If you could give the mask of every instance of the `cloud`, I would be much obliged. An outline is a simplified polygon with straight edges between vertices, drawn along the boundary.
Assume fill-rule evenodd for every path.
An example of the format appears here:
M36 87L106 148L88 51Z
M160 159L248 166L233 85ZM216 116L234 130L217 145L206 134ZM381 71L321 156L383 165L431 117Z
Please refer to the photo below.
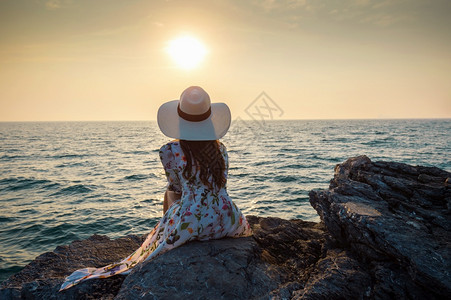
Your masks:
M119 27L113 28L108 28L96 31L90 32L90 35L97 36L113 36L135 31L140 28L140 24L133 24L131 25L127 25Z
M373 1L374 5L373 3L372 8L377 9L384 8L388 8L396 5L405 3L407 1L405 0L386 0L382 1ZM413 2L409 4L414 4L415 1L411 1Z
M361 19L360 22L363 23L367 23L375 25L381 27L388 27L397 23L408 22L412 21L414 20L414 16L406 14L404 15L392 15L383 13L379 13L381 14L370 15Z
M269 12L277 10L281 10L292 9L301 7L306 6L307 2L307 0L266 0L262 1L256 0L257 1L253 1L253 4L261 8L266 12Z
M60 8L61 7L61 3L60 0L48 0L45 4L46 8L49 10L55 10Z
M411 2L404 0L342 0L338 1L332 0L270 0L258 1L256 0L252 2L253 6L260 8L260 12L267 14L277 14L289 28L294 28L302 26L303 19L314 20L312 19L334 22L353 24L365 24L378 27L388 27L397 24L412 22L416 18L415 9L420 0L411 0Z
M151 24L155 25L155 26L160 28L165 26L164 25L162 22L161 22L156 21Z
M73 1L71 0L48 0L45 2L45 6L47 10L57 10L71 3Z
M353 1L355 6L364 7L365 7L369 5L370 5L371 1L372 0L355 0Z

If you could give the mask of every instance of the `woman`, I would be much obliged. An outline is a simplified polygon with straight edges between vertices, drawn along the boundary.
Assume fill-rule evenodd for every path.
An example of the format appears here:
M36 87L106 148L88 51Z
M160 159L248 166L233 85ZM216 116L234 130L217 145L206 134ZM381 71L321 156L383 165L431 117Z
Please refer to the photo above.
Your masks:
M224 136L230 126L231 116L229 108L223 103L211 103L208 94L200 87L193 86L186 89L182 94L179 100L170 101L162 105L158 112L158 124L161 130L166 136L177 139L162 146L159 153L168 181L168 185L164 197L163 208L164 216L154 228L140 247L128 257L117 263L100 268L87 268L75 271L67 277L60 290L65 290L82 281L95 278L104 278L119 274L128 274L136 264L152 258L192 240L201 240L218 239L224 237L235 237L248 236L252 234L251 230L244 216L229 197L226 188L228 165L228 159L226 147L217 140Z

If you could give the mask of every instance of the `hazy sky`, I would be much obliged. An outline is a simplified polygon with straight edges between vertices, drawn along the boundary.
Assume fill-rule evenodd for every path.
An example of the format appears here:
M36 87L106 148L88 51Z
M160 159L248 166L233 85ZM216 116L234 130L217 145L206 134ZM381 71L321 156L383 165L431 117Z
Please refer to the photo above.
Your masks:
M158 107L164 102L178 98L183 89L191 85L199 85L205 88L214 102L228 102L234 117L246 118L245 109L264 90L284 112L281 118L290 119L393 118L451 118L451 0L287 0L281 1L207 0L203 1L85 0L0 0L0 121L109 120L155 120ZM172 61L166 49L170 41L181 35L189 35L202 41L209 50L204 60L196 69L184 70Z

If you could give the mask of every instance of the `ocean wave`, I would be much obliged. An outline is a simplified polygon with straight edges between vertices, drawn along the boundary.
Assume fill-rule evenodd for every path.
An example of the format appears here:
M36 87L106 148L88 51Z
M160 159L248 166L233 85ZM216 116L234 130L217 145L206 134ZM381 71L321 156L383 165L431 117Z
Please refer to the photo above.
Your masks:
M296 164L288 163L290 164L281 165L283 166L278 166L277 169L310 169L311 167L311 165L305 164Z
M14 191L21 190L30 189L47 184L52 183L52 181L44 179L27 178L21 177L12 177L10 178L5 178L0 180L0 191Z
M61 184L54 182L52 182L48 184L42 186L42 189L47 190L51 190L56 189L61 186Z
M55 247L58 245L64 244L68 239L73 240L77 239L78 237L74 232L75 225L67 223L64 223L56 225L34 225L27 227L22 228L19 232L19 234L24 235L28 237L27 239L21 241L18 245L30 249L34 249L38 250L44 247L52 246Z
M389 136L381 139L375 139L363 142L360 143L363 145L372 146L381 145L392 144L392 142L396 140L394 137Z
M260 182L264 182L269 179L271 179L271 176L268 174L264 175L252 175L249 177L256 181Z
M349 142L350 140L350 138L344 137L327 137L329 138L324 138L320 141L326 143L345 142Z
M256 204L262 205L266 205L264 207L266 208L270 206L272 207L275 203L275 200L273 199L259 199L254 202Z
M132 151L128 151L122 152L122 154L126 154L141 155L150 155L151 152L142 150L134 150ZM154 152L153 150L152 152Z
M147 199L140 201L143 203L147 203L153 205L162 205L162 203L159 199L153 198L149 198L151 199Z
M302 149L294 148L278 148L278 151L284 153L284 152L289 153L300 153L298 152L302 151Z
M89 186L81 184L77 184L67 187L63 188L58 191L57 192L50 195L51 196L66 195L83 194L92 192L95 188L94 186Z
M249 173L233 173L228 175L230 176L228 177L236 177L241 178L249 176Z
M59 237L63 237L71 233L75 225L67 223L63 223L58 225L50 226L46 226L41 232L42 235L48 237L52 237L54 236Z
M266 166L276 163L276 161L259 161L252 164L254 166Z
M21 215L31 215L40 213L38 211L38 210L31 208L24 208L26 209L19 210L17 213Z
M287 203L294 204L294 205L298 204L300 205L305 203L309 203L309 198L306 191L306 196L304 197L290 197L286 199L282 200L282 202Z
M149 174L135 174L133 175L132 175L124 177L124 179L132 181L137 181L151 178L152 176Z
M75 162L73 163L65 163L59 164L54 167L58 168L73 167L83 166L87 163L85 162Z
M274 181L279 182L285 182L283 183L289 182L293 182L298 181L299 177L298 176L282 175L278 175L273 178Z
M13 230L18 232L20 234L18 235L32 237L40 233L45 227L45 225L39 224L32 224L32 225L20 227L21 228L12 228L10 232L7 233L11 233ZM24 245L21 243L28 243L29 239L25 240L22 240L20 245Z
M50 157L54 159L73 158L83 158L91 155L83 154L60 154L58 155L54 155Z
M26 156L20 155L2 155L4 156L0 156L0 160L6 160L4 161L12 160L16 160L26 158Z
M18 219L17 218L13 217L1 217L0 215L0 223L5 223L14 222Z

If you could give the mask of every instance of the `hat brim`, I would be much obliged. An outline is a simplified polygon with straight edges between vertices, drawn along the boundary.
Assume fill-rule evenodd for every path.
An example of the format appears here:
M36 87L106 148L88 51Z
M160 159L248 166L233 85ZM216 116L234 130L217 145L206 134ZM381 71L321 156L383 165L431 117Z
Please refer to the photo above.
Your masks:
M229 107L224 103L211 103L211 115L205 120L197 122L192 122L181 118L178 114L177 109L180 100L172 100L161 105L158 111L157 118L158 125L163 134L169 137L177 139L197 141L208 140L216 140L222 138L227 132L230 126L231 120L231 113Z

